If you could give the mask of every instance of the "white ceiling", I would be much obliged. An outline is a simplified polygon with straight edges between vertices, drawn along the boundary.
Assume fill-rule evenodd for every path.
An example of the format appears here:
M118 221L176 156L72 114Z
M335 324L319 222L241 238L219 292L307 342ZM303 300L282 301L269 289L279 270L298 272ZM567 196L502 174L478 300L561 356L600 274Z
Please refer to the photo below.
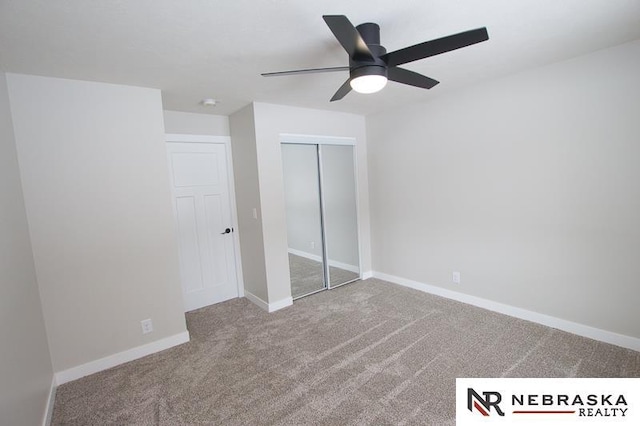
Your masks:
M228 115L254 100L264 102L366 114L413 102L427 101L454 89L616 45L640 38L640 0L326 0L320 1L288 0L0 0L0 70L13 72L161 88L165 109ZM259 73L291 69L347 65L347 56L322 19L322 14L345 14L355 26L366 21L380 24L382 44L390 51L431 39L484 26L488 29L490 41L413 63L405 67L439 80L441 84L429 91L390 82L382 92L373 95L349 94L341 101L329 103L329 99L348 76L348 72L265 78ZM221 103L211 110L198 104L204 97L215 97Z

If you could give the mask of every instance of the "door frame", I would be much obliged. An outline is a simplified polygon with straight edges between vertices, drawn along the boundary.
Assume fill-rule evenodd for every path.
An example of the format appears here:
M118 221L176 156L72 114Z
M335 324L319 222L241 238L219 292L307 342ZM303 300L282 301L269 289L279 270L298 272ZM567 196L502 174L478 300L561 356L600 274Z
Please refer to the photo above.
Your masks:
M227 177L232 224L236 231L232 233L235 261L235 270L238 294L238 298L245 296L239 236L237 210L232 156L231 147L231 136L196 135L190 134L165 134L165 143L193 143L216 144L224 144L226 155ZM172 203L175 217L175 203Z

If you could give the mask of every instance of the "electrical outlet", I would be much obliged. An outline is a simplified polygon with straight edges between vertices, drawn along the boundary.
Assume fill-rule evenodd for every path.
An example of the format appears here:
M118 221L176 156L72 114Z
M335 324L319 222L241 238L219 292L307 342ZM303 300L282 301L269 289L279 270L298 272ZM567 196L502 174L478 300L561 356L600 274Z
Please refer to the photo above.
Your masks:
M153 331L153 327L152 320L150 319L146 319L141 321L142 333L145 334L151 333Z
M454 271L452 275L452 282L456 284L460 284L461 281L461 277L460 272L456 271Z
M315 242L313 241L310 242L310 247L311 249L315 249Z
M258 216L257 212L257 208L253 208L252 211L252 215L254 220L255 218L257 221Z

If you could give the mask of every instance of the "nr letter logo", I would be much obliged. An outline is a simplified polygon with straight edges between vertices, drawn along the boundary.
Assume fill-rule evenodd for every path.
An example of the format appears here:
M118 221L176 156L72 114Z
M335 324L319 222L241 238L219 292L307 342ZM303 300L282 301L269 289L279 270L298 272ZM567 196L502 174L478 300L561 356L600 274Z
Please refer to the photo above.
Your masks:
M474 389L468 387L467 392L467 409L473 413L474 409L484 416L490 416L492 407L499 416L504 416L504 413L499 406L502 398L501 394L498 392L482 392L483 397L476 393Z

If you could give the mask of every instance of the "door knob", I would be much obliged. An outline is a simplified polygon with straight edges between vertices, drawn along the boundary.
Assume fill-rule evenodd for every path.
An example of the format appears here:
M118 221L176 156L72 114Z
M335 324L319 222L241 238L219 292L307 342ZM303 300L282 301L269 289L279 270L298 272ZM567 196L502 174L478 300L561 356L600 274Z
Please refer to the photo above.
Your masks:
M227 234L232 232L232 229L230 228L226 228L224 232L221 233L222 235Z

